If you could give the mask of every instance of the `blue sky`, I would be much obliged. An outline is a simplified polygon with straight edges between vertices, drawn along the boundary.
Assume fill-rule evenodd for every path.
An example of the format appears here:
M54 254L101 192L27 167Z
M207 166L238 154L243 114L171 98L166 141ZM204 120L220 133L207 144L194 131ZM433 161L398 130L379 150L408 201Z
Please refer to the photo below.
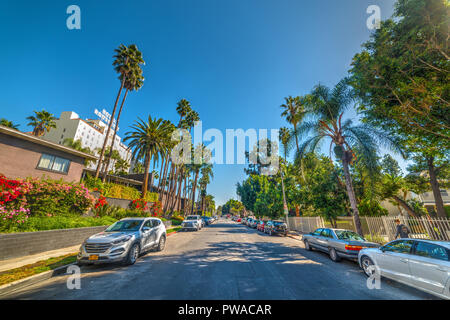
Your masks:
M17 1L0 2L0 35L3 46L0 55L0 85L2 89L0 116L21 124L20 130L29 130L24 119L34 111L44 108L58 116L61 111L73 110L83 118L94 118L94 108L111 110L120 83L111 65L113 51L118 45L135 43L142 52L147 63L144 67L145 84L142 89L129 95L120 125L122 135L137 117L156 116L177 122L176 102L182 98L188 99L203 121L203 129L216 128L225 133L225 129L276 128L288 125L280 116L280 106L285 96L307 94L318 82L331 86L346 75L353 55L359 51L361 44L369 38L370 32L366 27L367 7L374 4L380 6L383 20L392 14L394 0L228 0L88 1ZM216 165L214 182L209 186L209 192L215 196L218 205L235 196L235 184L244 178L243 165ZM68 30L66 26L66 8L73 3L81 8L81 30Z

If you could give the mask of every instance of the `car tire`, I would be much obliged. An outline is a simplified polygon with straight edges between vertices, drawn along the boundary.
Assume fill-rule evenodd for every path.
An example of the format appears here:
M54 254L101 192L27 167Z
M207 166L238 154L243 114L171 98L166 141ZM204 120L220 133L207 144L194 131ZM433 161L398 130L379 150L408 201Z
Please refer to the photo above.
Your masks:
M166 240L166 236L165 235L161 235L157 248L157 251L163 251L165 247Z
M312 248L307 240L304 240L305 249L308 251L312 251Z
M131 247L124 262L125 265L132 265L136 262L138 257L139 257L140 251L140 247L138 243L134 243Z
M331 260L335 262L339 262L341 259L334 248L330 248L329 251L329 255Z
M368 277L372 276L373 273L369 271L369 269L368 268L375 265L372 260L367 256L362 256L361 259L361 266L363 270L365 275Z

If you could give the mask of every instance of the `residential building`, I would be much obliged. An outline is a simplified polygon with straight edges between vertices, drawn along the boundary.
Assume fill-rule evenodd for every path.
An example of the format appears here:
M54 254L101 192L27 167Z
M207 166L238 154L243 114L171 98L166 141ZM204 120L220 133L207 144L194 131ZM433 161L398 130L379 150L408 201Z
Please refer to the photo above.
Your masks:
M61 179L71 182L77 182L81 179L86 160L95 161L98 159L96 156L90 155L62 145L48 141L38 137L4 126L0 126L0 173L11 179L33 177L40 178L44 176L54 179Z
M56 128L52 128L50 131L45 133L43 137L44 139L63 145L66 138L70 138L74 140L80 140L83 147L87 147L97 154L99 154L98 150L102 148L105 138L108 124L101 119L81 119L79 115L72 111L64 111L56 121ZM121 142L121 138L116 134L114 146L114 150L117 150L121 158L127 161L130 166L131 164L131 151ZM113 137L114 131L110 129L110 133L108 139L108 146L110 146ZM90 169L95 169L97 165L97 162L93 162L87 167ZM114 170L114 161L111 161L108 170Z

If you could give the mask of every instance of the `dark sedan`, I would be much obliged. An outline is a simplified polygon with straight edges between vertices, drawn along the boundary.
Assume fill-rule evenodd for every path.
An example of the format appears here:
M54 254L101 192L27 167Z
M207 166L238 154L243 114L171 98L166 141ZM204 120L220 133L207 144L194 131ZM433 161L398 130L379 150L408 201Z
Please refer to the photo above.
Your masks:
M270 235L280 235L287 236L288 232L287 225L284 221L278 220L273 220L266 222L264 226L264 232L269 234Z

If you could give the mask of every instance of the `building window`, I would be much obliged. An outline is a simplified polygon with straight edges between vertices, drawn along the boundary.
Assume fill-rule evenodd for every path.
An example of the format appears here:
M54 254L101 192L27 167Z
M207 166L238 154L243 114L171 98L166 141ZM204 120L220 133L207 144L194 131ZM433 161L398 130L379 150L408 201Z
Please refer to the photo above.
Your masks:
M41 169L54 171L62 173L67 173L69 168L70 162L70 160L55 156L47 154L42 154L42 155L39 161L37 168Z

